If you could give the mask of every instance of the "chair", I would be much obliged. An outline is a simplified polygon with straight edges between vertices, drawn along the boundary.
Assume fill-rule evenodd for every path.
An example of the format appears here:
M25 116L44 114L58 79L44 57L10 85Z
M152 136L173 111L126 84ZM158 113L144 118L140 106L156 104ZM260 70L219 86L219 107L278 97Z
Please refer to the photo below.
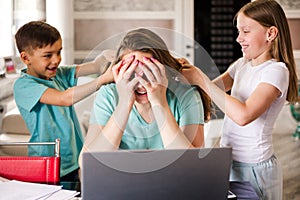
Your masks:
M35 142L37 143L22 142L0 143L0 146L14 146L27 145L25 146L34 145L55 145L54 156L0 156L0 177L12 180L17 180L21 181L37 183L54 184L59 184L60 180L60 140L57 138L55 142Z
M17 107L15 105L15 107L4 114L2 120L2 124L0 118L0 142L27 142L29 141L31 136L29 131L26 126L25 122L22 117ZM22 145L18 146L14 145L16 146L0 146L0 156L26 156L28 155L27 146Z

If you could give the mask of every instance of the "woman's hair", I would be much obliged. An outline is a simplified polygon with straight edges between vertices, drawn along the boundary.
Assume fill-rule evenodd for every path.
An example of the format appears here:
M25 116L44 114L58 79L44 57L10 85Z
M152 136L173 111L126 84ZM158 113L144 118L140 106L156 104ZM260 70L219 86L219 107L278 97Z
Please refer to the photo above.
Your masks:
M61 39L61 37L59 31L54 27L42 21L32 21L30 22L25 24L19 29L15 35L15 36L16 45L20 54L22 51L26 51L30 52L35 49L38 48L42 48L48 45L53 45L57 40Z
M138 51L142 52L149 53L156 59L165 66L169 67L177 71L181 71L182 67L178 60L171 55L164 41L155 33L149 30L150 29L141 28L137 29L131 31L127 33L121 42L117 50L115 64L121 60L124 55L132 51ZM202 89L198 88L198 90L200 93L203 104L204 110L204 120L206 121L210 119L211 107L211 99ZM166 69L167 77L172 77L172 71Z
M289 27L285 14L281 6L274 0L256 0L249 3L242 7L236 15L235 17L235 21L239 13L242 13L246 16L256 21L263 26L268 28L272 26L277 27L278 33L272 44L271 53L272 57L281 62L285 63L289 71L289 84L287 96L286 100L292 103L298 101L298 80L296 70L296 66L294 58Z

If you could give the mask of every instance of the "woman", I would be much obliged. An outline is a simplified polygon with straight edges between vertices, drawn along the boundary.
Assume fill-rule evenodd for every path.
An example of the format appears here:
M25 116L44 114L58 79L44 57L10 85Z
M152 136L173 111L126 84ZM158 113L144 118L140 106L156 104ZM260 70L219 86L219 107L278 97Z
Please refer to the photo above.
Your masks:
M127 149L155 149L178 148L189 148L202 147L204 143L203 123L209 118L210 104L210 99L206 96L199 93L196 88L180 82L175 77L179 76L179 72L181 65L169 52L165 43L158 35L147 29L142 28L130 31L123 39L117 51L116 60L112 69L115 82L105 86L98 92L95 100L89 128L83 150L84 151Z

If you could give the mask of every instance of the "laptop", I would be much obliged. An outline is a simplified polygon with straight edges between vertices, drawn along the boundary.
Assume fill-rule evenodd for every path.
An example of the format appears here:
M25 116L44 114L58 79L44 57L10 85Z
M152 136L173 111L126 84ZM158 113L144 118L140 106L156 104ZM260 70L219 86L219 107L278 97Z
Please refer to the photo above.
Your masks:
M86 152L82 154L83 161L81 183L82 200L88 200L109 199L116 200L120 199L125 200L145 200L149 199L162 200L170 199L174 200L181 199L193 199L218 200L227 199L229 187L229 175L232 156L232 151L231 147L220 147L216 148L182 149L147 150L135 151L120 150L111 152Z

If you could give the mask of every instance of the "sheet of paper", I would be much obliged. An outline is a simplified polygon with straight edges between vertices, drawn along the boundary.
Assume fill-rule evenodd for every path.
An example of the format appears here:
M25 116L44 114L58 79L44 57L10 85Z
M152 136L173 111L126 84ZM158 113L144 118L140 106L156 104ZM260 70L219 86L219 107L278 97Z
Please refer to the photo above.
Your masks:
M13 181L4 182L0 182L1 200L14 200L18 199L27 200L31 200L40 199L44 197L54 193L62 189L62 186L53 185L41 184L31 183L12 180Z
M78 192L73 190L68 190L62 189L50 195L41 199L42 200L67 200L71 199L81 193Z
M0 176L0 184L2 182L6 182L10 181L10 180Z

